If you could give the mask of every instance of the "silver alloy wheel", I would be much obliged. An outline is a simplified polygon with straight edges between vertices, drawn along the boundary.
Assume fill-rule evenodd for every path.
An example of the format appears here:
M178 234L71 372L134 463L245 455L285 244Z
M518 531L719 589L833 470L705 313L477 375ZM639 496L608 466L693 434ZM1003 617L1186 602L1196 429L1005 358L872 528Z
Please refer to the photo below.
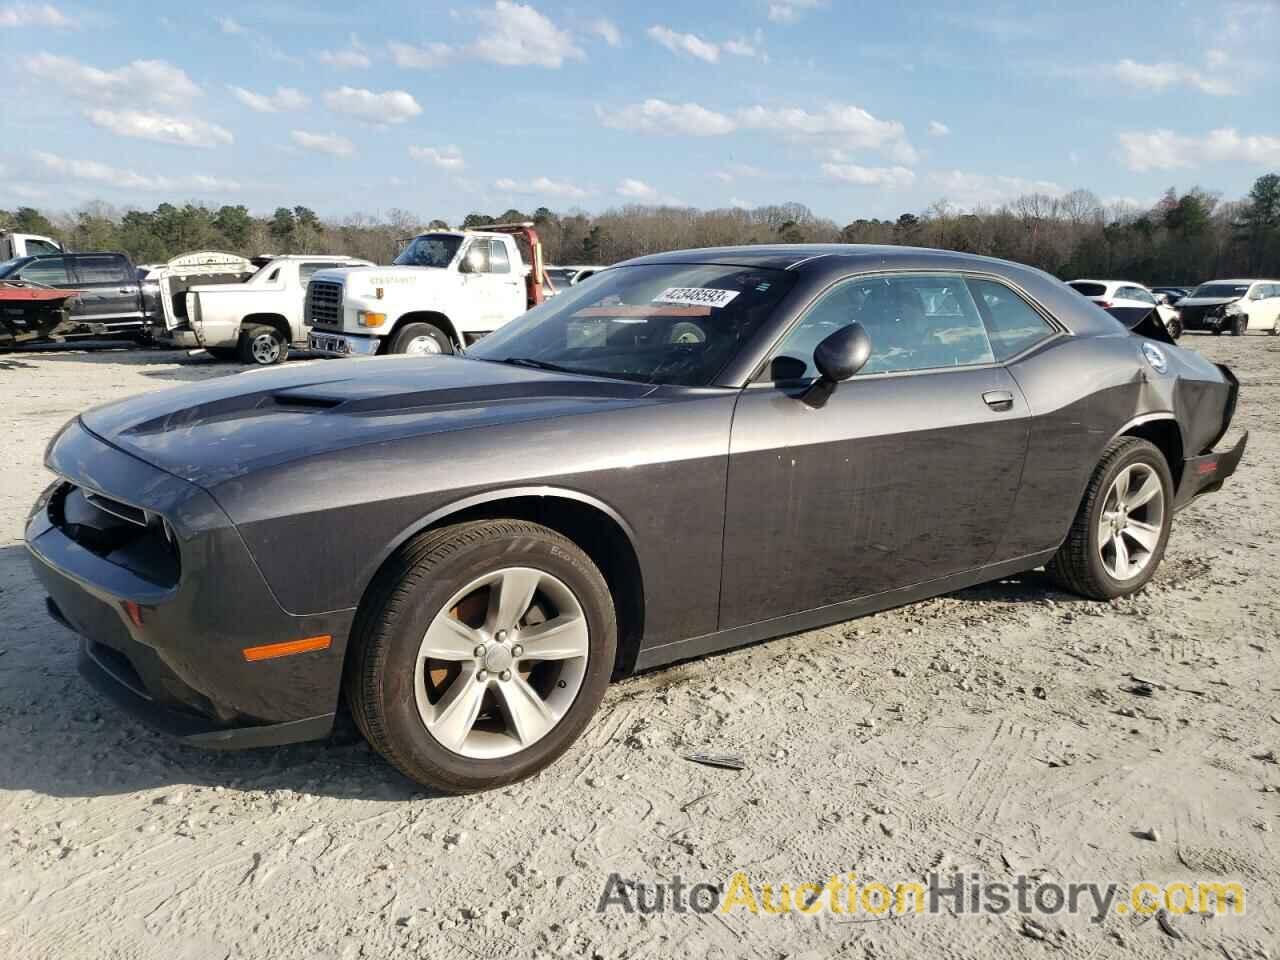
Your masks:
M1146 463L1129 464L1115 479L1104 501L1098 528L1098 552L1108 576L1118 581L1132 580L1142 574L1149 564L1160 539L1164 524L1165 504L1164 490L1157 471Z
M426 730L444 747L467 758L489 759L507 756L526 749L549 733L572 706L585 678L589 648L589 628L581 603L565 583L548 572L526 567L508 567L481 576L458 591L433 619L419 647L414 676L415 702ZM469 609L471 624L462 617Z
M430 336L419 336L412 339L406 344L405 353L411 355L440 354L444 352L436 339Z
M250 352L256 362L263 365L270 365L276 363L279 359L281 347L276 334L271 332L263 332L254 336L250 344Z

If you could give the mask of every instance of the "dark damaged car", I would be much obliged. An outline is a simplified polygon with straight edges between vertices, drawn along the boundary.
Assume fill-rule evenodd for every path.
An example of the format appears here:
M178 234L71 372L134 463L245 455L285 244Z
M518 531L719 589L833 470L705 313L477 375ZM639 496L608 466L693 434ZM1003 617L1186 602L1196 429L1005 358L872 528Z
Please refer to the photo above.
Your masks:
M58 477L32 509L25 536L52 615L82 636L82 670L102 688L168 731L207 747L265 745L326 736L344 699L369 742L409 777L451 792L483 789L535 774L562 753L589 723L611 677L850 618L1045 565L1057 584L1097 600L1134 594L1158 569L1176 510L1222 484L1241 460L1246 437L1224 444L1239 389L1231 372L1173 344L1133 332L1055 279L1028 267L966 255L896 247L763 246L674 252L623 263L537 307L457 357L384 358L297 365L159 392L89 411L68 424L50 445L46 464Z

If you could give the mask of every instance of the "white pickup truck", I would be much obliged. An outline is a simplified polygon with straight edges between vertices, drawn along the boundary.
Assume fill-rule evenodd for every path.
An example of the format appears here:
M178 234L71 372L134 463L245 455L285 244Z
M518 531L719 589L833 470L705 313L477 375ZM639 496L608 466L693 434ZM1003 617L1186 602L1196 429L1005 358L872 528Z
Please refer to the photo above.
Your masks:
M185 292L185 313L196 342L215 358L227 360L238 359L245 364L268 365L283 362L291 345L307 346L308 333L304 305L308 283L317 272L343 267L373 267L370 261L339 255L286 255L272 258L245 282L190 286Z
M0 261L32 256L62 253L64 248L58 242L50 237L32 234L0 231Z
M312 327L308 344L315 353L338 357L383 354L422 354L453 353L525 312L544 299L544 270L540 243L531 223L492 225L468 231L435 231L413 238L391 266L322 271L314 276L308 288L305 314Z

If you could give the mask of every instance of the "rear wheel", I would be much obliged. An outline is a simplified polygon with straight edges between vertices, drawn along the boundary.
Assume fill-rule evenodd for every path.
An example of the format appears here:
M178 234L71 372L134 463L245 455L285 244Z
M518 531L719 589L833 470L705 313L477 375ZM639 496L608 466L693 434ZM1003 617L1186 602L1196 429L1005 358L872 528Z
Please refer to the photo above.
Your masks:
M1163 556L1171 526L1173 485L1170 470L1162 453L1150 442L1134 437L1120 437L1109 445L1092 477L1067 538L1047 567L1050 577L1066 589L1094 599L1107 600L1136 593L1152 578Z
M424 534L393 557L374 583L357 619L345 682L348 702L359 727L373 747L409 778L452 794L498 787L533 775L557 759L585 728L604 694L614 664L617 632L613 603L600 571L577 546L549 528L518 520L488 520L460 524Z
M452 354L454 350L452 341L445 332L433 324L422 322L412 322L403 326L396 334L392 342L390 352L396 354L424 355L429 354Z
M273 327L262 325L251 325L242 331L238 347L239 359L246 364L267 366L283 362L287 358L289 345L280 332Z
M1173 318L1165 325L1171 337L1175 340L1180 339L1184 332L1180 318Z

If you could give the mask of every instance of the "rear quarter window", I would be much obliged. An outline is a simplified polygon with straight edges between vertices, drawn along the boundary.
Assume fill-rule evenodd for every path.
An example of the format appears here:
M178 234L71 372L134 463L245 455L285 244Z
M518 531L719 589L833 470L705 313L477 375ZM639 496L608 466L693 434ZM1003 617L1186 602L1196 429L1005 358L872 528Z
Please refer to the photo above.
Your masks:
M986 324L993 353L997 361L1006 360L1055 335L1057 331L1039 312L1011 288L992 280L970 278L967 283Z
M1096 297L1103 296L1106 291L1106 285L1098 283L1078 282L1074 282L1067 285L1085 297Z

